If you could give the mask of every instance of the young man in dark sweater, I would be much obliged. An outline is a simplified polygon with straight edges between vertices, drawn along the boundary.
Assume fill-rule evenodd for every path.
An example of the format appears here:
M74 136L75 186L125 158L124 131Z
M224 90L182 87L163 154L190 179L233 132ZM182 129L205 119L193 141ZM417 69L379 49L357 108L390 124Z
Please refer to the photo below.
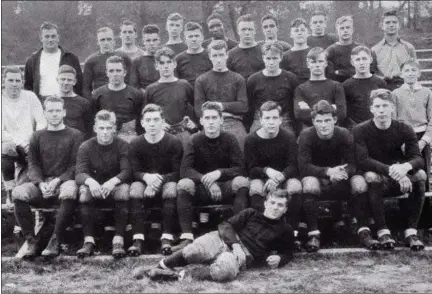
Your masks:
M307 38L307 42L311 48L318 47L325 49L334 43L339 39L333 34L326 33L327 21L327 14L322 11L314 11L310 19L311 35Z
M177 55L175 58L177 64L176 71L178 78L187 80L194 88L196 78L200 75L212 69L212 64L209 58L208 53L202 46L203 38L203 33L201 25L195 22L189 22L185 24L184 30L184 34L185 42L188 48L184 51Z
M249 183L245 175L243 155L239 145L234 135L220 130L223 122L222 109L219 103L208 101L202 105L200 122L203 127L203 131L193 135L186 146L180 170L181 179L177 186L177 206L180 226L182 233L180 237L181 241L179 245L173 247L173 251L179 250L193 241L194 237L192 232L193 204L200 205L214 203L225 203L234 204L233 210L235 214L248 206L248 191Z
M94 233L94 229L97 212L95 207L106 205L114 206L115 234L113 241L112 255L117 258L125 256L124 243L123 237L125 232L128 214L128 203L130 186L128 183L131 177L131 170L128 158L128 143L124 141L115 135L116 129L116 118L114 113L106 110L101 110L96 114L95 119L94 129L96 136L82 143L78 151L76 169L76 182L79 187L79 196L81 219L83 225L84 243L83 247L77 251L77 257L82 258L93 255L95 246Z
M166 30L168 34L169 40L164 45L174 51L175 55L179 54L187 49L187 45L182 41L181 36L183 29L184 22L184 18L181 14L177 13L172 13L167 17L166 26Z
M297 77L292 73L281 69L279 65L282 59L283 48L278 42L273 43L265 43L262 47L262 53L265 66L264 70L254 74L247 80L247 90L250 108L249 113L254 119L250 129L250 133L254 132L261 127L260 120L260 108L263 103L271 100L277 102L281 107L281 111L282 127L293 132L294 132L293 125L294 118L293 109L294 91L298 84Z
M144 104L144 98L142 92L125 83L125 78L127 71L125 61L122 57L116 56L111 56L106 61L106 74L109 79L108 85L103 86L94 91L93 98L93 104L94 112L104 109L115 113L117 120L117 126L118 136L128 142L135 136L142 133L142 128L139 122L141 110Z
M306 248L307 252L316 252L320 247L320 232L318 226L318 199L333 200L337 202L332 211L335 222L334 227L336 233L340 233L345 226L342 216L342 201L347 201L352 204L355 217L360 217L359 222L362 227L365 223L364 212L368 197L366 180L360 175L355 175L355 162L353 138L347 129L335 126L337 119L335 110L328 101L321 100L313 106L311 113L313 126L302 131L299 137L298 165L302 179L303 193L303 205L309 230ZM377 249L377 241L372 239L369 230L359 236L363 245L371 249Z
M243 210L218 226L218 230L210 232L198 238L181 250L161 260L156 268L146 271L142 268L134 269L134 278L142 278L143 274L147 274L151 280L163 280L167 278L179 279L184 275L184 271L176 272L172 269L190 264L208 264L192 271L191 276L196 279L203 280L210 280L220 282L226 282L234 280L241 271L253 266L266 265L272 270L283 266L293 258L293 232L291 228L285 221L283 217L288 208L289 196L285 190L277 190L267 194L263 213L250 208Z
M160 79L156 82L148 86L144 96L144 104L152 103L162 107L164 114L164 130L174 135L179 138L184 146L188 141L192 133L197 130L193 108L193 88L186 80L177 78L174 74L175 69L177 65L173 51L169 47L164 47L156 51L155 58L155 65L160 74Z
M345 123L343 125L350 130L356 125L371 118L372 115L369 109L369 102L370 92L373 90L386 87L386 82L370 72L370 66L372 61L371 50L365 46L356 46L351 53L351 62L355 69L355 74L343 83L344 90L346 98L347 112Z
M351 16L342 16L336 20L336 30L339 38L338 42L331 45L326 49L328 64L328 76L329 78L342 83L346 80L351 77L355 74L355 69L351 62L351 53L352 49L360 45L356 42L354 42L352 38L354 30L353 25L353 20Z
M171 254L171 247L173 239L173 226L175 222L177 187L177 183L179 180L179 173L183 150L180 140L174 136L165 132L163 128L164 120L161 106L153 104L148 104L142 111L141 123L146 132L132 140L130 144L129 158L132 169L134 181L131 186L130 192L129 209L131 219L133 238L133 245L128 249L128 253L133 256L140 255L144 249L145 232L144 227L144 207L148 208L156 206L162 202L163 228L163 233L161 239L162 244L161 248L163 255Z
M208 53L214 69L197 78L195 85L194 102L195 113L197 117L201 117L202 113L201 108L206 101L212 101L217 102L222 109L223 113L223 120L222 129L235 135L239 143L242 150L244 146L244 140L247 134L243 121L243 115L248 111L248 106L245 79L239 74L232 71L227 68L227 46L225 42L221 40L216 40L211 43L208 48Z
M412 127L402 122L391 119L395 106L391 91L383 89L372 90L370 97L371 104L370 109L373 115L373 119L364 122L354 127L353 131L356 145L356 155L359 169L365 172L364 176L369 186L369 198L371 209L377 228L378 241L384 249L392 249L396 243L386 225L383 198L389 196L395 196L405 193L409 194L406 204L405 213L406 229L404 233L406 245L415 251L424 249L424 245L417 235L417 227L424 203L426 174L424 170L424 163L419 148L417 137Z
M158 26L153 24L149 24L144 26L142 30L142 42L144 49L144 54L141 56L133 60L131 69L130 80L130 85L140 90L144 93L146 88L152 83L156 82L160 77L159 72L155 67L155 60L154 55L159 46L160 42L160 30Z
M227 65L229 69L242 75L246 80L254 73L264 69L264 63L262 59L261 47L255 40L255 35L256 33L254 20L250 14L239 16L236 24L237 26L237 30L240 40L239 44L228 52L228 56Z
M22 254L24 259L33 259L39 251L38 245L39 239L34 234L34 221L31 210L31 205L38 206L51 206L60 200L60 207L57 213L54 232L46 248L42 253L43 256L52 257L59 255L60 245L64 240L65 230L75 210L77 197L77 186L74 180L75 165L78 148L84 138L78 130L65 126L63 120L66 114L63 99L55 96L48 96L44 102L44 112L47 123L47 128L36 132L32 135L29 146L28 159L29 164L28 175L30 181L14 188L12 195L14 202L15 215L17 222L22 227L22 232L28 244L27 250Z
M289 43L282 40L278 40L278 19L272 14L267 14L261 18L261 26L263 34L264 34L265 40L258 42L261 46L265 43L272 43L277 42L283 47L283 51L287 51L288 50L292 47Z
M145 52L136 45L136 40L138 36L135 23L129 20L123 20L120 26L121 47L114 50L117 52L122 52L128 55L132 61L137 58L143 55Z
M57 81L60 87L60 94L64 101L66 113L64 120L65 125L77 129L87 138L91 136L92 114L92 110L91 103L86 99L76 94L73 87L76 82L76 72L74 68L68 65L61 65L57 77Z
M207 19L207 24L208 28L211 38L204 40L202 46L207 49L208 46L212 41L217 40L222 40L226 42L228 50L230 50L238 45L238 42L231 39L226 36L225 35L224 25L223 22L224 22L223 18L220 14L216 13L212 13Z
M344 90L340 83L326 78L325 73L325 68L327 67L326 52L321 48L317 47L310 50L307 56L307 64L310 71L310 80L298 86L295 91L294 102L294 117L302 124L301 129L303 129L312 125L311 114L311 107L316 104L320 100L327 100L336 110L337 120L342 123L346 116L346 104Z
M93 91L104 85L108 84L109 80L106 71L106 60L110 57L115 55L123 58L124 59L126 71L125 82L129 84L129 73L132 62L128 55L122 52L115 52L114 49L115 43L113 30L108 27L102 27L97 32L97 37L99 48L98 52L92 54L84 61L83 80L83 96L91 101Z
M289 71L295 74L299 81L299 85L309 80L310 75L310 71L307 65L307 55L310 49L307 43L308 28L306 21L302 18L297 18L291 22L290 36L293 40L293 47L284 53L280 65L281 68L287 71Z

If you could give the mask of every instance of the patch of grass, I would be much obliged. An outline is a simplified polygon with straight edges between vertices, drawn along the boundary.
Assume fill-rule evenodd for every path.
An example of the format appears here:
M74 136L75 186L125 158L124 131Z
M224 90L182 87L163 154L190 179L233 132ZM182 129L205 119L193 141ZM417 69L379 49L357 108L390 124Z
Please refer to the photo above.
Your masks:
M32 263L18 260L2 261L2 289L4 293L25 292L57 293L62 292L101 292L108 293L127 292L164 293L187 292L191 293L240 292L256 293L263 292L279 293L284 292L387 292L432 292L432 252L422 252L398 251L396 252L372 252L368 254L351 254L328 256L310 254L297 256L293 261L284 267L276 270L257 268L242 272L236 280L228 283L219 283L208 281L197 281L188 276L182 281L178 282L155 283L146 278L136 281L131 275L132 270L138 266L154 266L156 261L141 260L130 258L119 260L58 260L47 263L40 260ZM196 266L190 265L188 269Z

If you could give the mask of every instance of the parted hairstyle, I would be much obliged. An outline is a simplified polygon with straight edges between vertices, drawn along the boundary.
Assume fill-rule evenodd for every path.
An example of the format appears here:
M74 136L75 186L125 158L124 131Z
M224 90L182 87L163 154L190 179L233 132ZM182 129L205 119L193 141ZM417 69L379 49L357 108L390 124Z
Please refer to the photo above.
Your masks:
M173 60L174 60L175 54L173 50L171 48L167 47L162 47L156 51L154 56L156 61L159 62L162 56L165 56Z
M341 25L344 22L351 22L351 24L353 24L353 20L352 16L343 16L339 17L336 21L335 24L336 30L340 24Z
M23 78L23 73L19 67L17 66L9 66L5 67L5 68L3 72L3 78L5 78L7 73L19 73L21 74L21 78Z
M111 56L106 60L106 64L111 63L121 63L123 67L123 69L127 70L126 69L126 64L124 58L120 56L114 55L112 56Z
M136 28L136 24L133 22L129 20L124 20L120 25L120 29L123 26L128 26L132 25L135 32L137 31Z
M336 116L336 111L333 107L328 101L324 100L320 100L314 105L313 106L311 112L311 117L314 118L319 114L321 115L328 114L332 114L332 116Z
M101 27L103 28L100 28L97 30L97 34L101 33L110 32L114 33L112 29L109 27Z
M281 106L277 103L271 100L269 100L262 104L259 110L260 117L262 117L264 111L270 111L275 109L278 110L280 116L282 112L282 110Z
M145 114L147 113L154 112L159 112L162 118L163 118L163 112L162 108L158 105L150 103L145 106L141 112L141 119L143 119Z
M308 27L308 25L305 19L303 18L297 18L295 19L291 22L290 27L293 28L295 27L296 28L302 25L303 24L307 29Z
M351 53L351 57L352 56L359 54L361 52L366 52L370 57L371 55L371 51L368 47L363 45L359 45L352 49Z
M261 24L265 21L271 19L269 20L273 20L275 23L277 27L278 25L278 20L276 16L272 14L269 13L265 15L261 18Z
M251 14L244 14L246 15L242 15L237 19L236 24L238 26L240 22L253 22L254 24L254 20Z
M375 99L379 98L380 99L389 101L394 104L395 102L394 98L390 90L381 88L380 89L376 89L371 91L369 100L369 104L372 105Z
M209 51L209 54L211 49L216 50L218 50L225 49L227 52L228 48L226 42L223 40L212 40L208 46L207 49L208 53Z
M308 52L307 56L307 60L316 60L317 57L323 53L327 61L327 56L326 52L323 48L319 47L314 47Z
M327 13L321 10L316 10L314 11L313 11L310 17L311 20L313 16L324 16L327 21Z
M46 30L55 29L59 35L59 30L57 25L50 22L45 22L40 26L39 31L40 35L41 35L43 30Z
M396 10L388 10L390 11L386 11L382 14L381 19L381 24L385 18L390 16L394 16L398 18L399 21L399 17L398 14Z
M222 117L222 109L219 103L212 101L208 101L204 103L203 103L201 107L201 112L202 112L201 116L203 116L205 110L213 110L217 111L220 117Z
M147 34L160 34L160 29L158 25L154 24L147 24L149 25L145 25L142 30L142 35Z
M64 99L61 97L56 95L52 95L47 97L46 98L43 103L43 108L46 109L46 107L47 103L51 102L52 103L62 103L63 107L63 109L65 109L64 104Z
M203 33L203 31L202 27L199 23L195 22L187 22L184 27L184 32L186 31L190 31L198 29Z
M172 21L177 21L179 20L184 21L184 18L180 13L176 12L174 13L172 13L168 15L167 20Z
M58 74L66 73L70 73L74 74L75 77L76 75L77 74L75 69L71 66L66 64L64 64L59 67Z
M265 42L261 47L261 51L263 56L264 55L268 52L279 54L281 57L283 53L283 48L281 44L280 43L276 41L277 42Z
M100 111L96 113L95 118L95 123L98 121L108 121L112 123L114 125L116 125L116 116L114 112L111 112L107 110L100 110Z

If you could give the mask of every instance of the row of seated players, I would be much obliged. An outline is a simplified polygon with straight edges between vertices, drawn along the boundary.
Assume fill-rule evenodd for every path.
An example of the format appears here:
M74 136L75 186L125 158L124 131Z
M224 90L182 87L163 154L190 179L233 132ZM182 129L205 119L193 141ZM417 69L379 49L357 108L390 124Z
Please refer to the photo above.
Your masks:
M260 128L246 138L244 156L234 135L221 130L224 121L222 108L218 102L207 102L202 105L200 120L203 130L193 135L184 148L178 138L164 131L164 115L161 107L154 104L146 105L142 112L141 125L147 132L134 138L128 143L116 136L116 118L114 113L102 109L96 114L94 128L96 136L82 143L83 135L77 130L64 125L65 112L63 99L54 95L44 100L44 113L49 127L33 133L29 148L28 181L12 190L16 218L29 245L23 257L30 259L36 256L38 240L34 233L30 206L60 200L54 232L42 256L57 256L64 232L78 203L82 219L85 245L76 253L80 257L92 255L95 247L94 234L95 208L108 203L113 204L116 231L113 241L112 254L116 257L126 256L123 238L129 212L133 231L133 245L126 251L133 256L143 252L145 238L143 209L162 201L163 231L161 239L162 252L167 255L184 248L193 242L194 236L192 232L193 206L212 203L233 203L233 214L240 213L250 205L257 213L262 213L265 194L283 188L290 198L287 220L291 227L297 228L301 211L305 212L309 233L305 247L310 253L320 249L320 232L318 228L318 200L327 198L338 201L349 201L359 225L358 234L361 244L370 249L392 249L395 242L386 226L383 197L403 193L409 193L405 219L405 242L413 250L422 250L424 246L417 236L417 227L424 202L426 175L417 137L411 126L393 119L394 103L391 91L379 89L371 92L370 107L373 118L354 127L353 135L346 129L335 125L337 118L335 108L325 100L320 100L311 109L312 127L304 129L297 140L293 133L280 127L282 123L281 107L271 100L260 106ZM261 260L267 250L281 252L292 249L295 245L277 242L283 236L265 233L261 239L241 240L255 259ZM173 247L173 228L176 210L181 229L180 243ZM373 237L367 223L368 216L373 216L377 226L377 240ZM294 236L288 236L283 242L294 242ZM339 222L343 217L339 214L334 216Z

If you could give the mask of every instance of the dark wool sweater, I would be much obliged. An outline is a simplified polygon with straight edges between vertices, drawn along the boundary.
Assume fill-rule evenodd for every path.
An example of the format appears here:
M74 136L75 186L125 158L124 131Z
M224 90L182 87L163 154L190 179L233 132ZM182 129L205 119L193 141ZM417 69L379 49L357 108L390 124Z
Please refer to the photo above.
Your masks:
M310 48L319 47L325 49L331 45L338 41L338 37L336 35L332 34L326 34L322 36L311 36L313 35L308 36L307 41L307 43Z
M297 176L297 144L295 135L290 132L280 128L278 135L274 138L268 139L264 139L258 136L256 132L251 133L246 137L245 142L244 155L249 177L253 179L261 179L266 180L268 177L264 170L267 166L283 173L287 179Z
M236 115L241 115L247 112L248 108L248 104L245 79L239 74L229 70L226 72L217 72L212 70L198 77L195 83L194 106L197 117L200 117L202 104L207 101L214 101L221 102L223 106L223 111Z
M206 72L212 69L213 65L209 58L207 50L204 50L203 52L196 54L190 54L185 51L177 55L175 58L177 65L176 69L178 78L187 80L191 85L194 88L195 81L197 77Z
M309 80L310 76L310 71L307 66L306 59L308 53L311 48L306 49L293 51L294 50L289 50L284 52L282 60L280 64L280 67L285 70L294 73L297 77L299 81L299 85Z
M78 95L74 97L62 97L64 100L64 107L66 111L66 116L64 120L65 125L76 129L83 133L86 137L92 130L92 120L93 122L91 103L87 99Z
M265 65L262 58L261 46L257 44L256 46L249 48L241 48L237 46L228 52L228 56L227 65L229 69L240 74L247 80L252 74L257 72L265 68Z
M154 56L141 56L133 60L131 69L130 80L130 85L138 89L143 88L141 89L146 89L149 85L157 81L160 77L159 71L156 70L155 65L155 60Z
M282 108L282 114L288 113L289 119L293 121L293 107L294 93L295 89L298 85L298 80L293 73L282 70L281 74L277 76L265 76L262 71L254 74L247 80L247 95L249 100L249 104L253 113L258 110L263 103L271 100L277 102Z
M156 104L162 107L165 119L170 124L176 124L182 121L183 117L187 115L194 121L193 104L194 95L192 86L185 80L180 79L174 82L164 83L156 82L148 86L144 95L144 101L145 105L152 103Z
M218 228L220 238L230 247L235 243L241 242L248 250L254 259L254 263L263 264L270 255L276 254L282 257L278 266L283 266L293 258L293 252L294 234L290 225L285 222L284 217L277 219L270 219L251 208L247 208L220 224Z
M359 79L352 77L345 81L343 84L346 99L347 113L347 118L351 119L356 123L360 123L369 119L372 118L372 114L369 108L369 99L371 91L380 88L386 88L386 82L382 79L374 75L369 78L365 79Z
M295 118L307 126L312 126L311 115L311 109L319 100L326 100L331 104L335 104L337 108L336 113L339 122L342 122L346 116L346 106L345 95L343 87L340 83L332 80L326 79L327 80L313 81L308 81L298 86L295 91L294 104L294 114ZM305 102L309 105L310 109L300 109L298 103L302 101Z
M29 165L28 176L32 183L36 185L43 181L49 177L59 177L62 182L74 179L75 166L78 149L83 139L82 133L75 129L66 126L64 130L53 131L45 129L37 131L31 137L29 145L28 159Z
M227 46L227 50L230 50L238 45L238 42L233 40L229 38L226 39L228 40L223 40L226 42ZM202 47L207 49L209 44L214 40L210 38L202 42Z
M90 100L92 97L92 92L100 87L105 85L109 82L108 78L106 74L106 60L110 57L116 55L124 58L126 65L126 70L125 83L129 84L129 78L130 70L132 62L128 55L123 52L114 52L103 54L99 52L95 52L88 57L85 61L84 65L83 82L83 96Z
M389 172L389 168L392 164L409 162L412 166L414 171L423 168L424 164L418 145L418 141L415 133L411 126L395 120L392 120L390 127L384 131L377 128L372 119L356 125L353 130L356 150L356 159L360 170L367 171L371 171L388 176ZM405 143L405 154L402 152L401 147Z
M128 143L119 138L115 137L113 143L109 145L101 145L97 142L97 138L94 137L81 144L78 151L76 167L76 175L75 180L78 185L84 185L87 178L94 178L100 185L114 177L116 177L122 182L127 182L131 177L131 173L132 173L128 159Z
M298 166L302 177L311 176L319 178L329 178L326 174L328 168L345 164L349 164L346 169L350 176L354 174L355 170L355 160L353 139L352 136L347 129L335 126L333 137L327 140L319 138L315 127L308 128L302 131L299 136L299 143Z
M342 83L343 82L355 74L355 69L351 62L351 50L361 44L354 42L352 44L346 45L342 45L335 43L330 46L326 49L327 55L328 65L327 70L329 78ZM336 71L340 71L337 74Z
M186 50L187 50L187 45L185 43L181 42L182 43L172 44L165 44L162 46L167 47L168 47L174 51L175 55L177 55Z
M231 180L237 176L243 176L245 175L243 155L236 137L230 133L222 131L218 137L213 139L209 138L201 130L201 132L194 134L190 139L185 148L184 155L180 170L180 178L189 178L195 182L199 183L203 175L214 170L218 170L221 172L221 176L218 181L226 181Z
M153 144L148 142L142 134L131 141L129 147L129 159L131 166L134 180L143 181L143 177L145 173L157 173L163 176L163 182L178 182L179 178L179 173L181 161L183 154L183 150L181 141L173 135L165 133L164 137L158 142Z

